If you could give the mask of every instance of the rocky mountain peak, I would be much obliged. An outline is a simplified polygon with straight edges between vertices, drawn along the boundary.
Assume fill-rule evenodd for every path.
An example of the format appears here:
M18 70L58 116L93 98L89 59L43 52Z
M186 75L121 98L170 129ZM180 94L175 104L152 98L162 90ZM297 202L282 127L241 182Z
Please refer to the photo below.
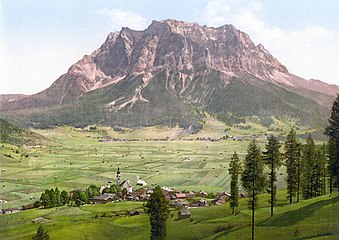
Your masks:
M297 82L284 66L266 50L262 44L255 45L247 34L237 29L232 25L224 25L217 28L171 19L167 19L160 21L152 21L148 28L142 31L136 31L124 26L120 32L113 32L109 34L102 46L90 55L86 56L71 67L68 72L69 77L75 75L77 80L76 84L79 88L78 93L83 94L106 85L117 83L128 74L136 76L142 74L147 81L161 71L170 72L179 72L182 79L192 79L202 69L216 70L228 76L251 76L263 80L286 86L296 86Z
M149 90L150 85L154 86L156 81L163 81L161 91L169 91L176 98L184 99L193 104L209 104L210 99L214 99L215 92L228 87L233 80L253 84L260 87L268 83L291 91L300 92L308 96L310 91L320 93L317 102L326 106L331 101L328 95L335 95L339 90L337 86L333 87L316 81L307 81L288 72L287 68L269 53L262 44L255 45L247 34L237 29L232 25L224 25L216 28L196 23L189 23L172 19L168 19L160 21L153 21L144 31L136 31L124 26L120 32L110 32L102 46L89 55L86 55L80 60L69 68L67 73L61 76L47 89L35 95L14 101L9 105L3 104L4 109L24 108L54 105L68 103L80 98L88 93L107 86L113 89L117 86L128 89L129 94L119 93L119 97L108 97L112 100L106 104L109 111L120 111L129 109L136 105L152 103Z

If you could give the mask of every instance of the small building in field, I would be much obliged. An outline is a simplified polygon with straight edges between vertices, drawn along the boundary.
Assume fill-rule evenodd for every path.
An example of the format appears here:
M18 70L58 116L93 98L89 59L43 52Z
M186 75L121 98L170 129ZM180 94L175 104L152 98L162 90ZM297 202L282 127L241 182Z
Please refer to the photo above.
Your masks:
M140 178L137 182L137 185L142 186L147 186L147 182L141 179Z
M6 209L2 209L2 214L9 214L16 213L20 212L20 209L16 208L10 208Z
M129 212L129 216L135 216L143 214L143 212L135 209Z
M28 205L23 205L22 208L22 210L27 210L35 208L34 204L26 204Z
M191 217L191 214L189 210L187 209L181 209L178 213L178 218L179 220L186 219Z

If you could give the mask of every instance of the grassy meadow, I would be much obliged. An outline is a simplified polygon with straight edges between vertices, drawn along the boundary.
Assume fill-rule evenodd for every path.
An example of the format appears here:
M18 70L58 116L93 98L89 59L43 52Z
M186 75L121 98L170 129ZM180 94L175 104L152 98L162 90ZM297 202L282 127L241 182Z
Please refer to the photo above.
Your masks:
M48 209L29 210L19 213L1 216L1 223L0 239L30 239L37 229L39 225L43 225L48 231L51 239L127 239L140 240L149 238L149 229L148 216L144 214L136 216L116 216L116 212L122 212L134 209L142 209L142 202L120 202L104 205L86 205L75 207L70 206ZM293 239L319 239L336 240L339 236L339 223L338 219L339 203L336 197L323 196L291 205L287 204L284 190L279 190L278 195L278 201L274 216L270 218L270 213L267 194L260 196L258 209L256 211L256 239L269 239L273 238L278 240ZM171 210L171 216L168 221L168 239L180 239L185 240L206 239L250 239L251 233L250 221L251 214L247 207L246 199L241 199L237 215L231 215L231 210L228 203L223 206L213 206L201 208L191 208L191 219L177 220L177 210ZM36 219L36 223L31 222Z
M191 135L184 133L179 127L173 128L155 126L136 129L113 130L108 127L100 127L81 129L67 126L35 131L50 140L45 144L34 146L18 146L7 144L0 144L0 199L7 201L0 203L0 209L18 207L36 201L44 190L57 187L61 190L72 190L78 188L85 188L92 184L99 186L115 180L116 170L120 166L122 180L129 179L135 188L138 178L146 180L149 185L159 185L184 190L213 192L229 190L229 176L228 171L231 155L236 151L243 159L250 139L239 141L230 139L215 141L196 140L199 138L221 138L225 136L247 136L257 135L257 140L263 150L267 135L272 134L285 136L294 122L288 119L274 119L268 130L253 119L248 120L246 124L230 127L207 115L203 129L199 133ZM147 239L149 235L149 225L146 215L130 217L117 217L111 211L130 210L143 207L141 202L122 202L104 205L86 205L78 207L66 207L29 210L13 214L0 216L0 239L30 239L40 223L46 226L52 239ZM339 205L335 198L325 196L292 205L287 205L285 189L285 170L283 166L279 171L278 180L279 198L275 216L269 219L268 196L262 195L259 209L256 213L258 221L257 233L258 239L268 239L263 236L274 233L275 239L337 239ZM247 239L250 235L250 212L247 208L245 200L241 200L240 213L231 217L229 205L192 209L192 220L177 221L177 211L173 212L174 216L168 222L168 239ZM300 135L314 130L300 127L296 130ZM102 142L98 141L112 138L126 140ZM37 223L32 223L32 219L41 218Z
M1 204L0 208L18 207L31 202L38 198L45 189L57 187L61 189L69 190L88 187L90 184L103 185L115 180L116 171L119 164L123 179L129 179L133 185L140 178L146 180L149 185L158 184L185 190L203 190L210 192L228 190L229 186L228 165L232 154L236 151L243 158L250 140L236 141L231 139L216 141L195 140L200 137L221 138L226 135L233 136L249 136L259 133L258 142L264 148L267 134L286 134L289 130L289 122L275 120L278 132L270 131L253 121L245 125L251 126L248 130L237 127L230 127L208 116L205 122L204 127L198 134L183 134L182 129L155 126L136 129L126 129L122 132L113 130L107 127L98 127L94 129L77 129L73 127L67 126L44 130L34 130L50 140L47 144L34 146L17 146L6 144L0 144L0 164L1 172L0 199L8 201ZM280 189L285 187L284 176L284 168L281 167L278 185ZM131 141L119 142L98 142L106 138L114 138ZM299 130L305 132L311 129Z

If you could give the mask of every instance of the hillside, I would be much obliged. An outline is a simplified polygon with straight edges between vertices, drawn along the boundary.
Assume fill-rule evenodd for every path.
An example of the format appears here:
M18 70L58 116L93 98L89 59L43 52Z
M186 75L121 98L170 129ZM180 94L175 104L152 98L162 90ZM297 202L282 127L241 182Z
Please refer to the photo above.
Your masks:
M115 239L149 239L149 229L148 216L144 214L136 216L115 216L116 212L128 212L134 209L142 210L142 202L120 202L109 204L88 205L77 207L63 207L51 209L28 210L20 213L10 214L2 217L0 234L1 238L10 240L30 238L36 231L40 223L49 233L51 239L112 239L113 235ZM274 239L280 240L291 239L316 239L337 240L339 235L339 223L337 213L339 209L339 203L336 197L323 196L291 205L286 204L285 192L281 190L278 194L278 204L275 217L269 218L268 195L262 195L259 199L259 208L256 212L257 225L256 230L256 239L263 240L270 236L274 235ZM177 239L187 240L204 239L226 239L230 240L237 239L250 239L250 228L247 224L250 220L250 213L245 199L241 199L239 213L233 216L227 202L224 206L214 206L190 209L192 219L178 220L177 210L171 210L173 216L168 219L168 240ZM30 222L36 219L37 224Z
M46 142L48 140L46 138L38 134L26 129L16 126L12 124L6 120L0 118L0 143L7 143L17 145L34 145L39 144L43 142Z

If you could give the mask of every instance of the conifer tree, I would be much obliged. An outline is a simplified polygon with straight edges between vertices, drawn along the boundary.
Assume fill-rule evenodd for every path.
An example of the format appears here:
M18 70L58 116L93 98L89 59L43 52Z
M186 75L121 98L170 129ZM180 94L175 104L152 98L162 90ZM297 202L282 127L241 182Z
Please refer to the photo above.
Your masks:
M245 158L244 164L244 168L242 174L241 179L243 187L249 195L249 206L252 212L252 240L254 239L254 233L255 221L254 214L257 202L257 196L265 190L266 177L264 173L264 164L262 160L261 151L254 139L249 145L247 150L247 154Z
M336 175L336 144L333 138L330 138L327 145L327 170L329 177L329 191L331 195L333 191L333 186L335 181Z
M293 202L293 197L297 196L298 202L299 200L299 189L301 178L301 174L300 151L300 145L297 141L296 137L296 133L294 129L292 128L287 136L287 139L285 143L285 154L284 154L286 170L287 174L286 183L287 181L287 197L291 205Z
M339 94L338 94L336 99L332 106L332 110L330 118L328 120L328 126L326 127L325 134L331 138L329 139L335 143L335 150L334 159L328 162L333 166L329 166L329 168L333 175L333 179L336 184L337 188L339 188ZM338 197L339 195L339 190L338 192Z
M62 205L60 195L60 191L57 187L54 192L54 193L53 197L55 202L55 206L60 206Z
M150 239L153 240L162 240L166 238L167 232L167 221L169 214L169 206L161 189L160 186L156 186L147 202L145 206L146 213L149 214L150 220L151 230Z
M320 196L326 194L326 147L325 145L321 145L323 146L319 146L316 150L315 159L315 170L314 168L315 176L315 184L314 189L315 193L314 196Z
M232 214L236 213L235 212L235 208L238 207L238 197L239 193L238 186L238 179L242 169L238 155L235 151L231 159L229 173L231 177L230 190L231 198L230 205L231 209L232 207Z
M48 232L44 230L45 229L41 226L39 226L39 227L36 234L34 236L33 234L32 240L48 240L50 239L49 236Z
M69 193L67 191L63 190L60 195L60 200L62 205L66 205L69 201Z
M316 184L316 162L316 158L315 160L316 155L315 144L310 134L306 140L306 144L303 146L302 151L302 162L303 167L302 184L302 194L304 199L309 199L316 196L315 190Z
M268 139L268 143L266 145L266 150L263 154L263 158L266 165L268 166L269 170L269 186L268 193L270 194L271 216L273 216L274 206L274 204L276 200L275 195L276 197L276 191L277 171L281 166L282 162L281 158L281 154L279 150L281 146L279 142L277 140L272 134Z

